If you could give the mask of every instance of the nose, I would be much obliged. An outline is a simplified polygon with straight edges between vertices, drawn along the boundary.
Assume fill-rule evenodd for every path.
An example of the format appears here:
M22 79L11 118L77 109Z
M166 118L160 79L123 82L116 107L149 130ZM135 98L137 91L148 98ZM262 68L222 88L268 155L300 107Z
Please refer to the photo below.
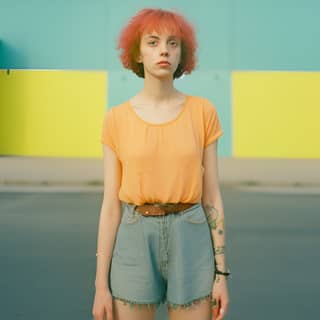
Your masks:
M162 44L161 49L160 47L160 52L161 56L166 56L168 55L168 51L167 44Z
M161 56L168 56L168 51L166 48L165 50L161 50Z
M168 56L168 52L167 51L165 52L161 52L161 56Z

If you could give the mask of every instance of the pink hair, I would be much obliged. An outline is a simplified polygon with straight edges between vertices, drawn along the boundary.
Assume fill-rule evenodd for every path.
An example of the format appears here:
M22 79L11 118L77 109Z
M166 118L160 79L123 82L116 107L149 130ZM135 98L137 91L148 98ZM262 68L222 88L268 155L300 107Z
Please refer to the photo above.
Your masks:
M179 78L183 73L188 74L195 68L196 62L195 52L197 48L197 43L193 26L180 14L173 12L161 9L146 8L139 11L136 15L132 17L127 25L121 31L118 41L117 49L121 49L122 51L119 56L124 67L131 70L140 77L144 77L144 71L142 63L135 62L135 59L139 51L141 36L143 32L151 33L153 31L160 33L163 31L167 31L180 38L181 40L181 61L177 69L174 74L174 78Z

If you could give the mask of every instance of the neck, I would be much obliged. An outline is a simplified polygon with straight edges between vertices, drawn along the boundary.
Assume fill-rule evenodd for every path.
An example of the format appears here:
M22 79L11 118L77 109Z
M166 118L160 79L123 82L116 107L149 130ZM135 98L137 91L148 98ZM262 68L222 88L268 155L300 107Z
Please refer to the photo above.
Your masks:
M173 85L173 78L165 78L161 79L153 77L146 73L144 81L144 86L140 93L141 96L145 99L151 102L156 105L156 104L160 104L168 102L179 94L179 91L176 90Z

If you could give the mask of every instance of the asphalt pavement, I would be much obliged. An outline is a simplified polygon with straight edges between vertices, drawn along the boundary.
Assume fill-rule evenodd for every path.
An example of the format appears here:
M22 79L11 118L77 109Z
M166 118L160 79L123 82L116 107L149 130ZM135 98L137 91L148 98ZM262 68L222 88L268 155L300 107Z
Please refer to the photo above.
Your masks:
M31 189L24 186L20 188L2 188L0 194L0 318L8 320L22 319L27 320L43 319L50 320L92 320L91 312L94 294L96 240L99 214L102 198L101 187L81 188L70 188L40 189ZM318 307L320 280L318 273L320 269L320 193L306 189L262 188L253 187L249 188L224 186L222 190L225 213L227 262L234 276L229 281L230 305L226 319L236 320L319 319ZM156 320L167 320L166 306L162 305L157 311Z

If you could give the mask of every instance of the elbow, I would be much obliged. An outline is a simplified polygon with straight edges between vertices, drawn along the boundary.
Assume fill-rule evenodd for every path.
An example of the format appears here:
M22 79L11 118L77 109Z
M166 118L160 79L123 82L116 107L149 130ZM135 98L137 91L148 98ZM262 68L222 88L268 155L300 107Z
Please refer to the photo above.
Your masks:
M122 215L122 207L120 199L110 200L108 198L104 198L102 203L101 214L104 214L108 216L115 217L119 219Z
M201 201L202 205L204 208L209 207L219 208L219 211L223 211L223 204L222 197L219 187L211 192L205 192L202 194Z

